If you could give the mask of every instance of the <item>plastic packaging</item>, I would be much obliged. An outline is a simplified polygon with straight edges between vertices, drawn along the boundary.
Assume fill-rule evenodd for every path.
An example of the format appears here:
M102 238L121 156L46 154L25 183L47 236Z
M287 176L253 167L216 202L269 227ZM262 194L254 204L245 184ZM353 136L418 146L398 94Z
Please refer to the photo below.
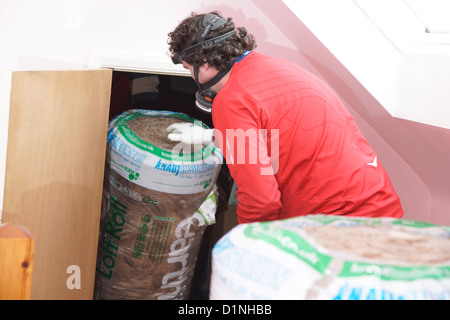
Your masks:
M215 218L217 195L215 184L220 168L221 160L215 153L214 146L207 146L193 151L167 139L166 127L174 122L195 121L184 114L171 112L135 109L124 112L109 123L104 186L98 253L95 293L95 299L185 299L189 297L193 274L199 249L204 231L208 225L215 223Z
M226 234L213 248L210 299L255 299L368 300L397 300L450 299L450 231L448 227L412 220L388 218L361 218L326 215L308 215L289 219L271 222L244 224L239 225Z

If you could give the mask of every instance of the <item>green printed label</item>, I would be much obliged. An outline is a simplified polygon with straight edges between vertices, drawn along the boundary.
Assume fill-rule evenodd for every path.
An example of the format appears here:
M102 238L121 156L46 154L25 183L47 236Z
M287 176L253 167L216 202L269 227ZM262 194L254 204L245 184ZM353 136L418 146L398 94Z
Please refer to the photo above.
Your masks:
M276 228L271 228L268 223L262 223L248 226L244 229L244 235L250 238L264 241L280 249L285 252L294 256L300 259L322 274L327 270L328 266L332 259L330 256L321 253L313 247L303 238L295 232L288 230Z
M357 262L345 261L339 277L378 276L381 280L390 281L394 280L403 281L414 281L420 279L429 278L438 280L441 279L450 279L450 266L443 266L435 267L427 266L407 267L403 267L379 264L373 264Z
M189 121L194 122L194 119L191 118L185 114L176 112L166 112L154 111L144 110L148 112L140 112L136 110L138 109L134 109L132 113L126 112L123 113L123 116L119 116L115 122L113 123L118 126L126 124L129 121L137 117L145 116L160 117L174 117L182 119ZM203 127L207 128L206 124L202 124Z
M172 217L164 217L152 216L144 213L141 218L141 222L137 231L136 239L133 251L132 257L136 259L142 259L143 254L148 254L148 259L157 262L162 262L163 257L166 252L166 248L172 226L175 219Z
M208 197L207 197L198 210L198 211L202 216L205 220L208 225L214 224L216 221L215 217L216 209L217 206L215 197L213 192L212 191Z
M436 227L440 227L434 224L422 221L411 220L405 219L397 219L399 220L394 220L392 221L392 225L396 225L403 226L418 228Z
M117 240L120 240L120 234L122 233L125 222L128 207L118 201L115 197L111 196L109 203L110 207L105 225L105 233L98 246L103 250L103 255L101 265L95 269L96 271L106 278L110 280L113 274L118 247Z
M337 222L341 222L347 225L350 224L364 224L377 225L381 223L381 221L382 220L373 218L369 219L365 219L349 217L344 217L333 215L324 215L318 214L320 215L311 215L307 216L307 219L321 223L325 225L330 224L336 224Z
M124 125L129 121L139 116L141 116L144 114L137 112L135 113L130 113L120 117L114 122L115 124L115 125L119 126Z

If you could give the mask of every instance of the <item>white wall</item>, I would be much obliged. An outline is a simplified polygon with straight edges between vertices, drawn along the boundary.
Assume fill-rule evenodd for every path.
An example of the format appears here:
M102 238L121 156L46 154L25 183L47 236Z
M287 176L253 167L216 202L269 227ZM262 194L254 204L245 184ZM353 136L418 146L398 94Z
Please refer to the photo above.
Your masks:
M185 1L173 0L158 1L154 0L108 0L73 0L69 1L47 0L2 0L0 4L0 42L2 46L0 53L0 69L50 69L87 67L89 51L96 51L147 56L168 57L167 35L178 23L193 11L200 12L216 10L233 15L237 23L256 26L260 25L259 30L254 30L260 40L269 41L277 45L289 45L285 38L270 26L270 22L257 8L252 1L189 0Z
M6 153L8 133L9 111L10 98L11 78L11 72L4 70L0 70L0 223L2 219L3 198L4 188L5 175L6 157Z
M37 68L75 68L86 65L89 50L116 51L158 55L165 54L167 50L167 30L172 26L192 8L188 1L177 1L169 0L161 2L132 0L128 1L88 1L84 0L70 1L44 0L40 1L26 0L3 0L1 4L0 17L1 24L0 39L7 49L1 53L0 68L30 69ZM162 15L161 12L171 12Z

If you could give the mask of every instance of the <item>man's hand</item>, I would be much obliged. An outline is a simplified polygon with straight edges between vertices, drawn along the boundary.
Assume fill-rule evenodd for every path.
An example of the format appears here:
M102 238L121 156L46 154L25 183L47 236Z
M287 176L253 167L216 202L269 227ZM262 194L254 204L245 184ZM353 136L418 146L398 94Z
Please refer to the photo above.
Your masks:
M169 132L168 137L171 141L179 141L185 144L198 144L209 145L213 140L213 129L206 129L198 125L191 123L186 122L184 123L175 123L166 128L166 131Z

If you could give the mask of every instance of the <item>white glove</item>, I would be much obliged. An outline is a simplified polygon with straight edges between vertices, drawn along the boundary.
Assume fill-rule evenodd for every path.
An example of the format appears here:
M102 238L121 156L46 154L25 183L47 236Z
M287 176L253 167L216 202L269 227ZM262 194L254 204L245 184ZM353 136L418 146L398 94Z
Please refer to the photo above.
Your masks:
M185 144L199 144L208 145L212 143L213 139L213 135L214 129L206 129L200 126L193 123L183 122L185 123L175 123L166 128L166 131L169 132L168 137L171 141L179 141Z

